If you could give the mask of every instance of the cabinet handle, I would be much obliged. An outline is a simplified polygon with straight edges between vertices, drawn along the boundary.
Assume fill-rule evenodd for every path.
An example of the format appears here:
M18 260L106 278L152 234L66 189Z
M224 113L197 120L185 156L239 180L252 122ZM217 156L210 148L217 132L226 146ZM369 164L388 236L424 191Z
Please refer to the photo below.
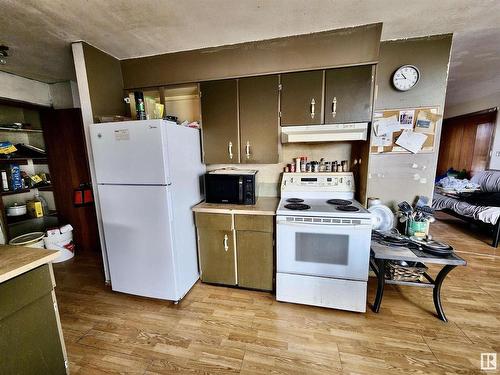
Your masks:
M228 245L228 236L226 233L224 236L223 247L224 245L224 251L227 252L229 248Z
M232 149L233 145L232 142L229 142L228 145L228 150L229 158L232 159L233 159L233 154Z
M245 148L246 154L246 158L249 159L251 154L250 153L250 142L248 141L247 140Z
M315 115L315 101L314 97L311 101L310 106L310 114L312 119L314 119Z
M332 112L332 116L333 118L336 117L337 107L337 99L335 96L332 101L332 106L331 110Z

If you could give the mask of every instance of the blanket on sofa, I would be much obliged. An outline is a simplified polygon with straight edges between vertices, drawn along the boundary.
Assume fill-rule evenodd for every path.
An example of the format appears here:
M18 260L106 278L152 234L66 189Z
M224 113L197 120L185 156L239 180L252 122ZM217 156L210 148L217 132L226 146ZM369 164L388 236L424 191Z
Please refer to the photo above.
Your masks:
M466 199L467 194L462 194L454 196L443 194L437 191L434 193L432 207L436 210L448 209L452 210L460 215L491 224L496 224L500 217L500 207L495 206L500 198L500 171L482 171L473 176L469 182L480 187L480 191L473 193Z
M498 221L500 217L500 207L478 206L462 201L454 197L448 196L435 192L433 198L432 207L436 210L450 209L462 216L468 217L490 224L495 225Z

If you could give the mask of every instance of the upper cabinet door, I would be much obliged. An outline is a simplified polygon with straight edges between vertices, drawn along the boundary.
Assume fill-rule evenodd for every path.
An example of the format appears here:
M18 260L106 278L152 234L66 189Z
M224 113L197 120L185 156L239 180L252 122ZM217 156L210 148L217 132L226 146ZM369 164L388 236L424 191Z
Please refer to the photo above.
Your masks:
M372 112L373 70L372 65L341 68L326 70L325 77L325 118L325 124L340 123L367 122L371 121Z
M240 137L241 163L266 163L270 164L279 162L279 125L279 116L278 112L279 106L279 79L277 75L265 76L245 78L239 80L239 99L240 121Z
M282 88L281 93L281 126L296 125L303 125L320 124L322 121L322 94L323 70L282 74L281 79Z
M237 80L220 80L200 83L202 115L202 124L204 159L205 164L234 163L239 163L238 117L237 92Z

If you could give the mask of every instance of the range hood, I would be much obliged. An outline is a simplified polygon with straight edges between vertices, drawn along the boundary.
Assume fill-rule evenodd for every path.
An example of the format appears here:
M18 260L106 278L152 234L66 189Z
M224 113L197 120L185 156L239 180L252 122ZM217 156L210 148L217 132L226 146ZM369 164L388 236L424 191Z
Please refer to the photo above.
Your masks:
M367 140L368 122L362 123L334 124L298 126L281 126L281 143L307 142L319 142L342 141L346 141Z

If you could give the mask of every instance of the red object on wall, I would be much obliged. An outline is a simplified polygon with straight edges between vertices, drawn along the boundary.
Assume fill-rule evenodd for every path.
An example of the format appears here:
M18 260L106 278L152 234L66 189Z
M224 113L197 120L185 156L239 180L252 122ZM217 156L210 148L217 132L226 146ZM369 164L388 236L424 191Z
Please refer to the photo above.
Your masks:
M92 190L90 185L88 184L81 184L79 188L74 191L74 205L77 206L81 206L90 205L94 203L94 200Z

